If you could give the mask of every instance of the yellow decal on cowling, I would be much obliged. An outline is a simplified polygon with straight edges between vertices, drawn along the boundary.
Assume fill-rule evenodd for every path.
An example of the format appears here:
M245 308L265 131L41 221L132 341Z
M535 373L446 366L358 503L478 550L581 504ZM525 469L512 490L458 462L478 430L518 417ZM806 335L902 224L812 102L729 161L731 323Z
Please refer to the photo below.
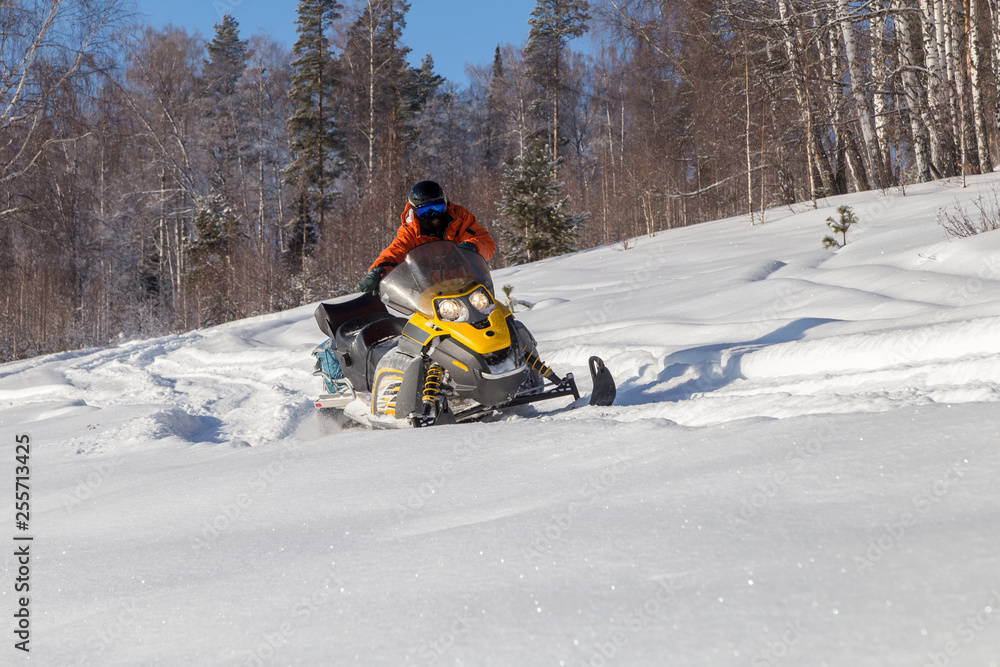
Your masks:
M396 398L403 378L403 374L401 370L390 368L383 368L378 371L375 379L371 402L371 414L375 417L379 413L395 416L395 408ZM394 373L398 374L399 378L396 384L383 391L379 391L379 384L382 377L386 373Z

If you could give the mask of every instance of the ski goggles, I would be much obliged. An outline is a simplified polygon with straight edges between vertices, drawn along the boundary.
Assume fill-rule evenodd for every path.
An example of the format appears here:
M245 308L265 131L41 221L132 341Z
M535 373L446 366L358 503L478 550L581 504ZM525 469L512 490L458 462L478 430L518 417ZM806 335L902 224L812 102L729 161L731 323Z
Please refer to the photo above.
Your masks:
M447 205L446 200L439 200L423 204L414 208L414 214L419 218L425 218L442 214L446 211Z

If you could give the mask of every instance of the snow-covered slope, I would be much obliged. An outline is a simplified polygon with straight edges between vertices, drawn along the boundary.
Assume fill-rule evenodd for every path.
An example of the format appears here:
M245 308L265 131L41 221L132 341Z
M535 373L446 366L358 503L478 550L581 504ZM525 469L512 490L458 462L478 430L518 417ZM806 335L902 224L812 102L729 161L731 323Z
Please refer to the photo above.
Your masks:
M996 665L1000 660L1000 437L1000 232L949 241L935 215L1000 186L1000 179L972 178L968 190L946 181L891 192L859 194L769 212L764 225L738 219L698 225L497 273L495 281L535 307L518 315L535 334L546 362L587 382L586 358L599 353L619 380L619 399L612 408L579 407L555 401L496 422L401 432L327 431L315 419L311 348L322 340L309 307L181 335L0 365L0 417L6 462L0 466L0 513L7 528L0 564L4 640L0 664L21 664L28 656L15 649L21 563L14 552L30 541L30 659L39 665L879 665ZM15 528L16 435L30 435L30 530ZM821 249L825 219L841 204L852 205L860 221L837 253Z

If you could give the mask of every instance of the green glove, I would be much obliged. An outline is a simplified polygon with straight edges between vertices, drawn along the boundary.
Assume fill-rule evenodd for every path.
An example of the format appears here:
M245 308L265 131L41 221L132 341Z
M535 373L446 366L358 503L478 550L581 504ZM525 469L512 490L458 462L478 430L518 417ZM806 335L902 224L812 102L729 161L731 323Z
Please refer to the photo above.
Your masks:
M386 267L382 266L377 266L370 270L358 283L356 287L358 291L374 294L378 294L378 290L379 284L388 272Z
M470 250L478 253L477 247L472 242L468 241L464 241L460 243L459 242L458 247L466 250Z

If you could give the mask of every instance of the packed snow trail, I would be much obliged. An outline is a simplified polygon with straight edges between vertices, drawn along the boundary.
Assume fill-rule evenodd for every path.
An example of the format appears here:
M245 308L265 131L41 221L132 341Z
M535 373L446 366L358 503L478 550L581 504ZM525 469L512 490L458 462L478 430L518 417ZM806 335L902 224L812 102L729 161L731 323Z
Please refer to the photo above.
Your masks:
M560 401L521 408L501 421L405 432L329 431L317 420L311 400L320 389L309 352L321 339L309 306L190 333L0 365L0 420L12 459L0 477L0 497L14 498L13 436L31 436L31 659L41 665L400 665L974 665L1000 664L1000 562L1000 449L1000 232L949 240L935 220L936 210L965 204L999 183L994 175L971 179L968 191L943 182L824 200L819 211L805 206L770 211L763 226L739 219L704 224L498 272L493 279L534 307L517 315L536 334L544 360L562 373L572 370L587 393L587 357L602 355L619 383L618 402L607 409ZM0 566L8 641L0 650L4 665L26 658L12 646L17 562L6 548ZM837 253L820 248L825 219L841 204L852 205L860 221ZM3 513L14 533L13 502Z

